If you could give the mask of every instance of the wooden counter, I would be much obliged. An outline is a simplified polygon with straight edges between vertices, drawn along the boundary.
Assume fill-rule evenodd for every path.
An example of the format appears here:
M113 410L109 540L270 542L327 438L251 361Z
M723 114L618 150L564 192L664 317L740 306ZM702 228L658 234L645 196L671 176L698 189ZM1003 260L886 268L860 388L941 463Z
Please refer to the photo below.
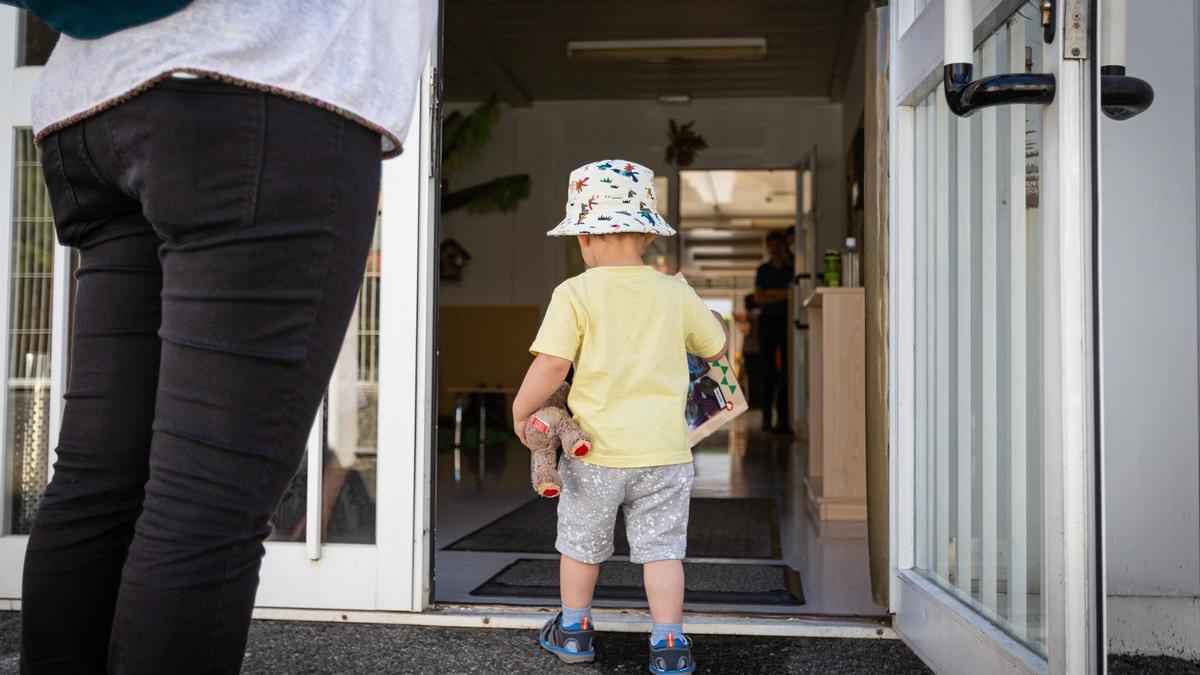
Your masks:
M818 288L805 302L810 330L808 349L809 383L808 419L809 423L809 458L806 481L810 505L822 520L855 521L866 519L865 317L865 296L863 288Z

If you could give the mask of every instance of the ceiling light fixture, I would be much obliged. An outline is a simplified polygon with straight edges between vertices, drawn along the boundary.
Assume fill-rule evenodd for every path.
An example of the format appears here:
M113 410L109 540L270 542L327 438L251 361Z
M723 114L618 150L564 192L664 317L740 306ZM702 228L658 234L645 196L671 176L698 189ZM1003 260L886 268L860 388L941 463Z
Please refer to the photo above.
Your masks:
M727 61L760 59L765 57L767 49L765 37L752 38L710 38L688 39L620 40L594 41L569 41L567 47L567 55L569 60L597 62L625 61L662 62L675 60L696 61Z
M664 104L687 104L691 102L691 96L687 94L665 94L658 96L658 102Z

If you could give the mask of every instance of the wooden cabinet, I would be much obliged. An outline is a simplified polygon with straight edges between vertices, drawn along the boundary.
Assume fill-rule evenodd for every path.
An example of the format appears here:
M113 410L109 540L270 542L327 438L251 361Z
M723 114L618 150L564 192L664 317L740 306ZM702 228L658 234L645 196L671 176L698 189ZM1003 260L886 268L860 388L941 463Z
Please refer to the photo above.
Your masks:
M809 450L806 483L810 504L822 520L857 521L866 519L865 321L864 288L818 288L805 302L810 330L808 347L809 379L808 420Z

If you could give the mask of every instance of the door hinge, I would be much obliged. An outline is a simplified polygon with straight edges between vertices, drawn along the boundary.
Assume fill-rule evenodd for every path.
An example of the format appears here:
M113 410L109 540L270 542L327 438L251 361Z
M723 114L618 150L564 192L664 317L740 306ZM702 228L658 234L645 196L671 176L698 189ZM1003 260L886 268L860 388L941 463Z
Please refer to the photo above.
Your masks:
M1089 2L1085 0L1068 0L1064 3L1063 22L1063 59L1088 59L1088 20Z

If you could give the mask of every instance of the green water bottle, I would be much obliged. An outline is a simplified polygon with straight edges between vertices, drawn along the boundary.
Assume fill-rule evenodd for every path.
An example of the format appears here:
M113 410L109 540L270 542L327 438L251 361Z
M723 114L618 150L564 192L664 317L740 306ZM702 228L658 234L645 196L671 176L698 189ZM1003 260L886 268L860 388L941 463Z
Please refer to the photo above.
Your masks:
M842 256L841 252L834 249L829 249L824 252L823 261L824 277L826 286L833 287L841 287Z

